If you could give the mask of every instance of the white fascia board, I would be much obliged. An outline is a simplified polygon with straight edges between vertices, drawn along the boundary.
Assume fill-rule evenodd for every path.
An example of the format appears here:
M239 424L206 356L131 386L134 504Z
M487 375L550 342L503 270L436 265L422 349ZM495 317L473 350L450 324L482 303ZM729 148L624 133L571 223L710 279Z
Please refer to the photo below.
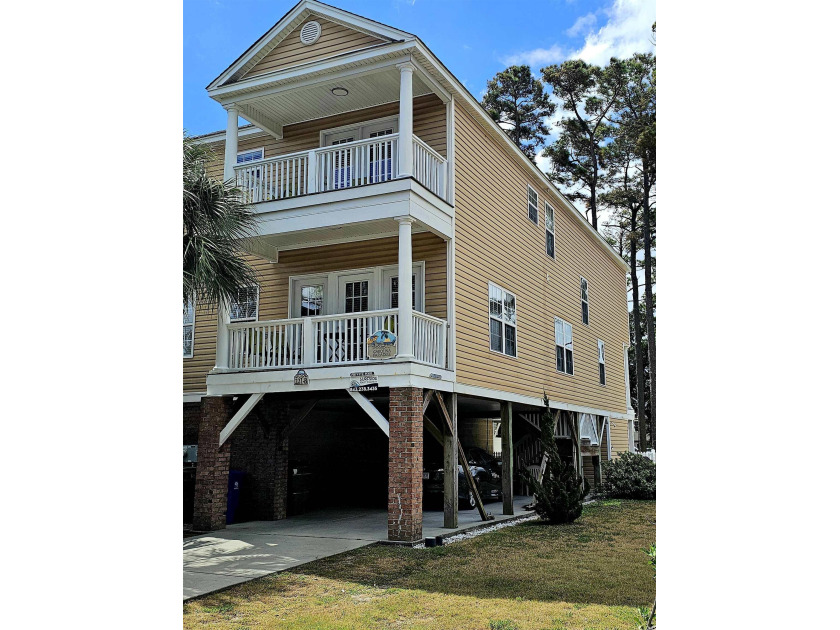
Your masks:
M279 70L208 90L209 96L224 105L236 102L239 98L252 99L290 89L296 89L321 82L381 69L388 66L394 66L398 63L410 60L409 51L415 47L415 40L407 42L399 42L389 45L364 49L358 52L301 64L285 70ZM390 58L376 62L376 57L404 53L406 57ZM344 67L349 65L366 64L370 61L370 68ZM326 72L335 67L337 71L326 76ZM275 85L280 82L286 82L289 84Z
M379 388L396 387L413 387L438 390L444 392L452 392L455 374L451 371L415 362L367 362L358 364L329 367L303 367L309 377L309 385L294 385L294 377L299 368L229 372L223 372L207 375L208 395L218 396L229 395L243 395L260 393L305 392L335 390L345 390L349 388L351 379L350 374L354 372L371 371L377 375Z
M496 136L508 150L509 154L514 156L521 164L527 167L538 180L542 181L544 185L569 214L588 230L591 236L610 254L612 258L627 274L631 269L621 257L591 225L586 219L537 166L529 160L516 145L480 105L472 95L460 82L431 52L422 41L416 40L415 45L417 53L422 54L425 60L447 79L454 94L460 97L462 101L470 107L475 114L485 121L485 128L491 128Z
M224 142L226 138L226 131L219 131L199 137L194 139L194 142L200 144L206 144L218 142ZM266 133L265 131L257 127L241 127L238 131L238 136L240 139L249 137L255 135Z
M444 202L427 191L413 179L406 178L364 187L319 193L302 197L261 203L253 206L258 218L257 228L259 236L263 236L386 219L408 215L412 216L437 235L446 240L453 237L452 215L453 209Z
M202 398L206 396L206 392L197 393L193 392L183 392L183 403L194 403L201 402Z
M501 400L543 408L544 403L542 397L528 396L477 386L455 383L454 388L455 393L473 396L493 400ZM574 412L608 416L614 418L628 419L627 414L579 405L549 400L549 408Z

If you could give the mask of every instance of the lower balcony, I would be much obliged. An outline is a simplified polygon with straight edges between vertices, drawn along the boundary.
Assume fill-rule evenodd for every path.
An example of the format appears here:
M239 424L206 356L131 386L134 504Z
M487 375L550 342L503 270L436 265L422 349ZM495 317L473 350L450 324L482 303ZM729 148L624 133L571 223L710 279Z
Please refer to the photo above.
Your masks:
M397 308L375 311L290 319L235 323L227 324L228 359L226 369L230 371L251 371L314 368L369 363L384 364L398 359L371 359L368 355L367 338L382 329L400 336L400 324ZM413 362L443 369L447 368L447 321L412 310L412 320Z

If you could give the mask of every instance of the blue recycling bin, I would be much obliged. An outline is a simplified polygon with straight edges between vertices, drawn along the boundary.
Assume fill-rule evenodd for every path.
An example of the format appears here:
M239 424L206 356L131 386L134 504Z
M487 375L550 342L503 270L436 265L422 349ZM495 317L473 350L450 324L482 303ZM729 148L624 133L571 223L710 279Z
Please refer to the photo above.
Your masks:
M245 472L240 470L230 470L229 475L229 479L227 499L226 523L231 524L234 522L244 480L245 476Z

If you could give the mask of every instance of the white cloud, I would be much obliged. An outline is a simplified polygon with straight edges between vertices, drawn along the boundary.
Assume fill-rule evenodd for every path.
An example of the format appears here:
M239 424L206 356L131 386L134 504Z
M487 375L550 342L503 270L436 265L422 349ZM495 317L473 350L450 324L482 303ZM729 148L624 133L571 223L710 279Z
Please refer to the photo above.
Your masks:
M547 49L540 48L513 54L503 58L502 61L507 66L525 64L536 68L553 63L558 63L568 58L568 49L564 49L555 43L551 48Z
M653 50L651 27L656 20L656 11L655 0L615 0L612 7L605 9L609 20L601 29L588 35L582 48L568 56L571 58L580 58L587 62L602 65L606 64L611 57L626 58L637 52L647 52Z
M593 13L589 13L578 18L572 26L566 32L567 36L574 37L580 35L581 33L591 31L597 22L597 16Z
M539 48L515 53L501 59L506 65L519 64L527 64L538 70L545 65L562 62L566 60L579 58L589 63L605 65L611 57L627 58L635 52L645 52L653 50L651 39L651 26L656 19L655 0L614 0L611 6L599 11L606 15L607 21L601 28L588 34L582 47L576 50L564 47L557 43L548 48ZM574 24L565 33L570 36L577 35L596 24L596 17L593 12L578 18Z

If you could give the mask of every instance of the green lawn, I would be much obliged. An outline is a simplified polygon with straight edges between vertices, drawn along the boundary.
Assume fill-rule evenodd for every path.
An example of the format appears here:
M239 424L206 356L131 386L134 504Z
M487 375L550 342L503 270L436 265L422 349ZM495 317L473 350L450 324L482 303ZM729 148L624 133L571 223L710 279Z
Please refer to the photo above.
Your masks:
M655 541L655 501L619 501L602 502L585 507L583 516L571 525L551 526L529 522L444 547L429 549L371 546L328 558L184 604L184 628L216 627L233 629L268 628L303 630L393 628L509 630L602 629L635 628L637 606L650 605L654 598L653 570L642 550Z

